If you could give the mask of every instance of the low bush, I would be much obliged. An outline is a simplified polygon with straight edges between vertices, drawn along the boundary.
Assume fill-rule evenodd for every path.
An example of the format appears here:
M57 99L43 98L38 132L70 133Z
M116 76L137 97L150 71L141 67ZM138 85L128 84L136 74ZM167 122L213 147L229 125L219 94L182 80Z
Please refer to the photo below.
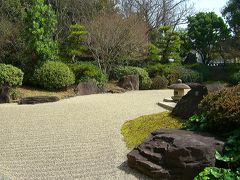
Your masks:
M205 113L202 113L198 115L196 114L191 117L187 120L185 121L184 125L187 130L196 131L207 131L207 127L208 127L206 115Z
M31 82L35 85L48 90L56 90L65 88L75 83L75 77L73 73L66 64L62 63L63 62L51 61L47 61L34 70L33 76Z
M230 80L230 84L231 83L235 85L240 84L240 71L235 73L229 78L231 78Z
M97 81L97 85L100 87L102 87L106 84L107 80L107 76L103 73L101 71L98 67L92 64L88 64L84 63L86 64L68 64L69 68L74 72L76 79L76 83L82 82L84 81L93 80L93 79Z
M228 180L233 179L239 180L240 178L240 147L240 128L239 128L229 134L231 134L224 146L223 154L221 154L217 151L215 155L216 159L225 163L226 164L227 162L227 167L228 169L219 168L215 167L208 167L203 170L198 176L193 179L196 180L200 180L211 179L215 180L220 179Z
M235 129L235 128L240 126L240 93L240 85L237 86L232 88L225 89L215 92L211 93L204 98L200 104L199 107L201 111L206 113L207 123L208 128L214 130L214 132L228 132Z
M169 63L171 64L157 64L149 66L146 68L151 78L158 76L165 76L168 80L170 85L171 84L176 83L178 79L183 79L181 80L185 83L190 82L202 82L203 78L202 79L202 74L188 68L179 64L173 63Z
M166 77L162 76L158 76L152 79L152 84L151 88L154 89L166 89L168 85L169 82Z
M10 91L10 98L13 100L17 100L22 98L23 96L23 95L18 89L14 88L13 87Z
M0 86L4 84L11 86L15 86L22 85L23 78L24 74L21 70L16 67L12 66L13 65L0 64Z
M151 87L152 81L149 76L147 71L142 68L136 67L127 66L125 67L119 67L114 69L113 73L115 78L119 80L120 79L124 76L129 75L139 75L140 83L140 89L145 90L145 89L149 89Z

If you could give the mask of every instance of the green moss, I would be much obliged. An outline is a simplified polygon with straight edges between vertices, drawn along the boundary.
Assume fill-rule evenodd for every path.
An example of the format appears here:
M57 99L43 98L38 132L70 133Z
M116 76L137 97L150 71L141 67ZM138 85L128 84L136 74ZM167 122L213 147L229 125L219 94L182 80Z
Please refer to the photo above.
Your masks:
M132 148L145 140L150 134L152 132L158 129L163 128L182 128L183 126L183 121L180 119L173 116L168 112L162 112L162 113L144 116L138 118L127 122L122 126L121 132L124 137L124 141L125 141L128 148Z

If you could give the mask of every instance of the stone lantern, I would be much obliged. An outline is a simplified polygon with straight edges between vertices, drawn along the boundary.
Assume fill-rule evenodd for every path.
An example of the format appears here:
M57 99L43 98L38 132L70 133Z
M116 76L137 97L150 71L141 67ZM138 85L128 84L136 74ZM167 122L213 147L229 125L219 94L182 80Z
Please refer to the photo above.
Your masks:
M190 89L190 87L186 84L182 83L182 80L180 79L178 79L178 83L176 84L172 84L170 87L169 85L169 89L173 89L174 91L174 96L170 97L174 100L172 101L177 101L181 100L181 99L184 95L184 90L186 89Z

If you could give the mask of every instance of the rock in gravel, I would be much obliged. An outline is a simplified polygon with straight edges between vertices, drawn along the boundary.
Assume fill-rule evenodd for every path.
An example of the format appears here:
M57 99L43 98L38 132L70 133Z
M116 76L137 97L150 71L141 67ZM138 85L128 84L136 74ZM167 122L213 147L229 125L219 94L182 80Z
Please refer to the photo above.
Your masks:
M203 134L189 131L173 129L161 129L157 131L152 133L151 133L150 137L141 144L135 148L127 155L128 161L128 165L132 168L136 169L149 176L155 179L168 180L192 180L200 172L206 167L215 165L215 151L217 150L221 152L223 150L224 142L208 134Z
M0 88L0 104L3 103L10 103L10 87L7 85L2 85Z
M97 94L101 92L102 91L98 88L97 83L97 82L93 80L91 80L84 82L80 82L77 87L76 90L76 94L79 95L86 95Z
M137 75L128 75L123 77L119 80L119 81L118 85L123 88L127 90L139 90L139 76Z
M188 85L190 86L191 90L180 100L172 111L172 114L176 116L180 117L184 119L188 118L195 114L199 112L199 110L198 106L202 100L208 93L207 87L203 85L196 83L189 83Z
M20 105L27 104L36 104L45 103L56 102L60 100L58 97L54 96L36 96L32 97L26 97L22 98L19 102Z

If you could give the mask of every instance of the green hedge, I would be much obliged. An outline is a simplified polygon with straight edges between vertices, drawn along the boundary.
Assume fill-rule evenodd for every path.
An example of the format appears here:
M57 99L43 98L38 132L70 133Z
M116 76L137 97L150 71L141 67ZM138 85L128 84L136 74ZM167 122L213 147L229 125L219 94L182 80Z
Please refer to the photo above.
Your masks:
M32 82L33 84L45 89L50 90L56 90L65 88L75 83L75 78L74 74L69 68L67 65L61 62L53 61L48 61L46 62L34 70L34 73L32 78Z
M164 73L167 78L168 79L170 84L176 83L178 79L181 79L184 83L193 82L202 82L203 78L202 78L201 74L195 71L188 69L183 66L171 66L164 69Z
M165 76L168 80L170 85L171 84L176 83L178 79L182 79L184 83L191 82L202 82L203 80L203 78L202 73L200 73L195 70L190 69L189 67L193 68L193 65L186 66L186 67L179 64L174 63L171 63L167 64L157 64L149 66L146 69L151 77L153 78L157 76Z
M1 64L0 65L0 85L6 84L10 86L15 86L22 85L23 78L24 74L20 69L11 65Z
M120 79L124 76L129 75L139 75L140 83L140 89L144 90L149 89L150 89L152 82L152 81L149 76L147 71L142 68L136 67L126 66L124 67L120 66L120 67L115 68L113 72L115 78L119 80Z
M90 80L96 80L99 87L103 87L106 83L108 79L106 75L96 66L92 64L68 64L69 68L72 70L75 75L76 79L76 83L82 82Z

